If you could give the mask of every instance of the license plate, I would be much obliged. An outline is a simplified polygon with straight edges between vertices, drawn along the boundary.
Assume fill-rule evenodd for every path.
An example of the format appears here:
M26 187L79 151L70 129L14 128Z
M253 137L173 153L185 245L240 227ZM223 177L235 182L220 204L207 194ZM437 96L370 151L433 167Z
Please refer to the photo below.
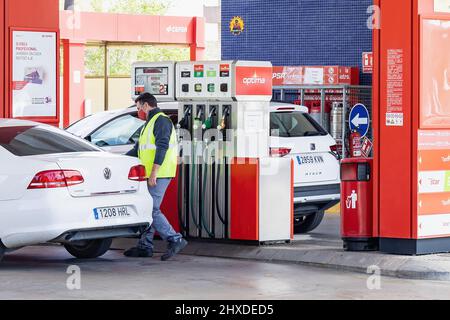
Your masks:
M306 156L297 156L297 161L299 165L314 164L322 164L325 162L323 156L317 155L308 155Z
M94 216L95 220L102 220L106 219L123 218L130 217L131 215L129 211L127 206L119 206L115 207L112 207L96 208L92 211L94 211Z

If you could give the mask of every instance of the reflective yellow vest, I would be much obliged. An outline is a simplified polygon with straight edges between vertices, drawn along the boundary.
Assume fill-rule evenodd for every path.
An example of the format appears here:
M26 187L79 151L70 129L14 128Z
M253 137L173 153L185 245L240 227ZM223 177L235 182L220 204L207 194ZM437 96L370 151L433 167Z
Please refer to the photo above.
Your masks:
M141 132L139 140L139 147L138 156L142 163L146 169L146 178L150 177L154 163L156 152L156 141L154 133L154 126L157 120L160 116L169 117L161 112L152 117L152 118ZM177 146L176 133L173 126L169 144L169 149L168 149L163 162L158 172L157 178L172 178L176 176L177 164L177 154L178 150Z

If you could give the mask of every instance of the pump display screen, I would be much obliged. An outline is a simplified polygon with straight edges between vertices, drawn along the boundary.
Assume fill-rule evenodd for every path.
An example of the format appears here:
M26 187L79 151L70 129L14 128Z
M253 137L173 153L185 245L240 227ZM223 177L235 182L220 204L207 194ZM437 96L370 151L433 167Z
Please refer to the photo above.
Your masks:
M135 78L134 91L136 96L137 96L145 92L148 92L153 95L158 96L167 96L169 91L169 76L169 67L136 67L135 70Z

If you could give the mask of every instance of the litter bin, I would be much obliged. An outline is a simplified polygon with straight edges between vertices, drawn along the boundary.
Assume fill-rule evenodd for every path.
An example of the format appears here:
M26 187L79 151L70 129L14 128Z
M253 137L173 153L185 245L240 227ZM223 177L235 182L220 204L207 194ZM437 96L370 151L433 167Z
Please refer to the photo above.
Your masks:
M344 244L345 251L374 251L378 250L379 239L374 237L373 228L373 186L372 175L373 159L353 158L348 158L341 161L341 233Z

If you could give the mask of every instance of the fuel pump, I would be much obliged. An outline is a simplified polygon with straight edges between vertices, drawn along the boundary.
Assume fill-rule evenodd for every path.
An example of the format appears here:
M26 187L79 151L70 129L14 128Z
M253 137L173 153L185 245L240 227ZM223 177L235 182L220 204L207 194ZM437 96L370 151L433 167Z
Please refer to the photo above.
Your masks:
M182 153L182 161L191 161L181 165L183 178L179 192L183 200L179 216L181 222L186 222L186 236L203 239L253 241L287 241L291 238L292 212L292 191L291 160L269 158L270 101L272 96L272 67L270 63L260 62L218 61L220 62L181 62L176 64L176 98L179 103L180 128L184 127L192 139L192 143L185 152L191 152L191 158ZM276 165L275 179L259 176L265 170L262 165L263 161ZM269 193L270 188L277 192Z

